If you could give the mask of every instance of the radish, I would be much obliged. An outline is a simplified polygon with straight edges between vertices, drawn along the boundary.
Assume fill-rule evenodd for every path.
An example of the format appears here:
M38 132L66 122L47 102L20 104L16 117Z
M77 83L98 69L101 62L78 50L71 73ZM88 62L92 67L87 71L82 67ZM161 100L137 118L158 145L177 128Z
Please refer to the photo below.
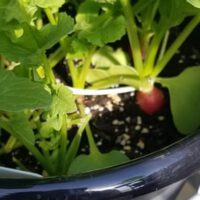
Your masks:
M164 95L162 91L156 87L154 85L151 90L147 91L138 91L136 94L136 102L139 106L141 110L150 115L151 115L161 110L164 105Z

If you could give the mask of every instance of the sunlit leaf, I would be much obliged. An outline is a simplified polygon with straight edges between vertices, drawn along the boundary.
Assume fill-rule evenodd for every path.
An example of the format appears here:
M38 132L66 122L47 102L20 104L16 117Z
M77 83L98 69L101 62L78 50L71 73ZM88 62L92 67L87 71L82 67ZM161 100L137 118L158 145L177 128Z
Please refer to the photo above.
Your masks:
M200 67L193 67L187 69L178 76L177 77L169 78L162 78L158 80L161 84L169 89L170 99L170 104L174 122L177 128L181 133L188 134L195 130L196 129L200 126Z

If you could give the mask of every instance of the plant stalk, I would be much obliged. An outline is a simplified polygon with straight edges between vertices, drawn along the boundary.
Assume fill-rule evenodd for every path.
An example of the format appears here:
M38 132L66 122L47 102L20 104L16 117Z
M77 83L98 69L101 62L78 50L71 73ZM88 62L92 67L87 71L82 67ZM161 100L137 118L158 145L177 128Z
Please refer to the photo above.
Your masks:
M164 68L170 60L174 55L179 48L184 42L197 25L200 23L200 14L193 17L193 18L180 34L170 47L166 52L163 57L157 64L154 69L152 73L152 76L156 77L156 76L160 75L159 74Z
M95 49L93 48L89 53L83 65L82 69L80 73L79 80L77 80L76 84L78 88L83 89L85 87L86 77L89 70L90 69L91 61L92 56Z
M61 49L63 48L58 48L53 54L52 53L48 59L49 65L51 69L55 66L65 57L65 52Z
M127 27L127 32L131 48L132 55L133 59L134 65L139 74L141 74L143 69L143 65L141 49L139 40L137 32L137 27L134 20L134 15L132 11L132 7L129 0L120 0L123 10L126 19Z
M57 23L50 9L49 8L45 8L44 10L47 17L52 25L56 25Z
M123 84L131 86L137 89L138 87L139 89L139 82L140 82L138 78L139 77L134 76L123 75L119 75L115 76L111 76L111 77L96 81L97 82L93 82L91 86L87 88L92 89L106 88L115 84L115 85L118 84Z

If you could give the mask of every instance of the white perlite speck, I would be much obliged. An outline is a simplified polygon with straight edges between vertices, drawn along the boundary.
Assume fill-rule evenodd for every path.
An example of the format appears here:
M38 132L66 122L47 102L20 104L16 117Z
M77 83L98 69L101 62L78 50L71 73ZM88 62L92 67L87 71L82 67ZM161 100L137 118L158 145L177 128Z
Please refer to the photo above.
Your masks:
M144 149L145 144L144 143L142 140L139 140L138 144L137 142L137 145L140 149Z

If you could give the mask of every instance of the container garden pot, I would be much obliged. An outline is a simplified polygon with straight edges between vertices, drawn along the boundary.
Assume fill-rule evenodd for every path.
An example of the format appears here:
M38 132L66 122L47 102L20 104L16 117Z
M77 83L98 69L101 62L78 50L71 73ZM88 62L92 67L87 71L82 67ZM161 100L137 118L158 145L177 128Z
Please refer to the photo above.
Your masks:
M47 200L53 199L60 200L72 200L76 199L81 200L87 200L91 199L96 200L114 200L131 199L135 200L144 199L162 199L174 199L177 192L180 188L183 182L191 175L200 169L200 159L199 155L200 147L200 135L198 130L196 133L152 154L136 160L131 161L126 164L106 169L67 178L63 177L59 178L54 177L50 178L34 179L0 179L0 200L34 200L38 199Z
M123 0L45 1L5 0L0 2L0 36L0 114L0 165L7 167L25 169L43 174L44 178L39 175L7 168L0 168L4 174L0 178L0 200L27 200L31 199L62 200L118 200L163 199L170 200L174 199L181 186L188 177L200 169L200 160L198 155L200 147L199 118L200 108L199 104L200 94L199 89L200 85L199 48L196 37L191 48L186 47L192 54L185 56L180 48L184 44L191 43L186 40L193 31L200 24L199 2L194 0L180 1L171 0L167 1ZM131 91L133 86L137 91L136 96L123 94L120 98L124 106L113 110L114 106L106 103L96 103L92 109L90 98L86 97L78 97L80 90L67 88L66 85L81 89L100 89L97 93L104 93L104 88L132 86L125 91ZM60 67L64 63L65 72L59 73ZM174 70L173 58L178 67ZM120 118L110 118L117 113ZM106 115L108 110L112 110L110 115ZM131 126L126 126L122 118ZM115 90L108 90L110 95ZM188 64L185 58L189 58ZM88 94L94 91L88 90ZM95 115L97 110L97 119Z

